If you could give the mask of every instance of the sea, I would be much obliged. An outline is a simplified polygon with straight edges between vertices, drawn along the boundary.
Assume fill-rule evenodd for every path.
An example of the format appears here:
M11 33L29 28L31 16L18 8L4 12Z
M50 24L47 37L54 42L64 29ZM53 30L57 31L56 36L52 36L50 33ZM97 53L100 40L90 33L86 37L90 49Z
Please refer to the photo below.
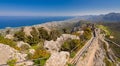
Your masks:
M67 20L73 18L73 16L0 16L0 29L3 29L7 27L13 27L11 28L15 27L28 26L40 24L48 22L59 21Z

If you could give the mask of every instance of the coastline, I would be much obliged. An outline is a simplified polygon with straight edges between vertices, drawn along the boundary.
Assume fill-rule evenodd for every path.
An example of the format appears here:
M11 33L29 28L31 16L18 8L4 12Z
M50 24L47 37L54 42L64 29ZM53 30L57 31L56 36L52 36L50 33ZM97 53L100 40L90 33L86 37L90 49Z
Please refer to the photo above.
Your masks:
M33 25L35 24L31 25L25 26L11 27L0 28L0 31L3 31L7 29L20 29L22 27L34 27L47 26L53 24L57 24L68 23L66 22L70 23L79 21L79 19L78 19L75 17L73 18L60 21L53 21L45 22L38 24Z

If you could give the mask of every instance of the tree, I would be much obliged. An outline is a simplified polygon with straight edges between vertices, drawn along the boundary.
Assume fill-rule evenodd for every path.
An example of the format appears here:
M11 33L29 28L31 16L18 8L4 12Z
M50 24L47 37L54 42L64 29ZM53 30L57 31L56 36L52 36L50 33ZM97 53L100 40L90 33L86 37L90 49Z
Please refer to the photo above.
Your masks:
M25 41L25 33L23 31L19 31L14 34L15 40L20 41Z
M57 30L52 30L50 33L50 38L55 41L57 38L61 36L61 33Z
M46 40L50 40L50 37L47 31L48 30L46 30L43 28L38 28L39 34L39 38L42 39Z
M61 48L62 51L67 51L71 52L71 50L72 50L76 47L78 46L81 48L83 46L80 41L79 39L67 39L69 40L65 41ZM80 45L81 46L79 46L79 45Z
M10 29L7 29L6 32L6 34L10 34Z
M33 37L29 36L26 38L26 42L30 44L31 45L38 44L40 42L38 37Z
M85 27L83 36L85 40L89 40L91 37L92 36L91 33L92 32L90 28L86 28Z

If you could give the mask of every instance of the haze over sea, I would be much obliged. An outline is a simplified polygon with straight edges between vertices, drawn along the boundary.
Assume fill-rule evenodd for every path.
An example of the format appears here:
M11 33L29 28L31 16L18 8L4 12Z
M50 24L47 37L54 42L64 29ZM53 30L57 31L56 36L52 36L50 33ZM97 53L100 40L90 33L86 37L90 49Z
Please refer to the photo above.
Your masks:
M0 29L3 29L7 27L16 27L25 26L29 26L33 25L40 24L48 22L57 21L61 21L73 18L74 17L68 16L70 17L66 16L0 16Z

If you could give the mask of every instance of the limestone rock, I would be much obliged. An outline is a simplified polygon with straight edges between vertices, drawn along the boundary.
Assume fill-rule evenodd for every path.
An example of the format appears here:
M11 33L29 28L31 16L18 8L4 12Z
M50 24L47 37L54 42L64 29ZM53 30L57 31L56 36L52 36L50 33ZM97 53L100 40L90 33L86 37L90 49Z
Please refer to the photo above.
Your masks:
M5 38L10 39L14 39L13 35L11 34L7 34L5 37Z
M36 53L35 52L35 49L29 49L29 53L32 54Z
M30 32L32 31L32 27L27 27L29 26L25 27L24 28L23 33L24 31L25 35L30 36L32 36Z
M28 45L26 46L31 47L29 44L22 41L18 41L20 42L17 42L17 46L20 47L23 45Z
M44 44L44 48L45 48L52 53L57 52L60 50L61 46L64 42L66 40L70 38L71 39L79 39L79 37L75 35L65 34L61 34L63 35L58 38L57 39L56 41L50 40L52 41L45 41Z
M68 61L70 54L68 52L60 51L62 52L57 52L52 54L51 56L46 62L45 66L65 66L67 61Z
M28 64L25 62L29 62L27 61L23 61L27 59L26 58L27 54L23 54L18 52L18 51L11 47L7 45L3 44L0 43L0 65L3 64L7 64L7 61L11 59L17 59L17 62L25 63ZM31 62L32 64L32 61Z

